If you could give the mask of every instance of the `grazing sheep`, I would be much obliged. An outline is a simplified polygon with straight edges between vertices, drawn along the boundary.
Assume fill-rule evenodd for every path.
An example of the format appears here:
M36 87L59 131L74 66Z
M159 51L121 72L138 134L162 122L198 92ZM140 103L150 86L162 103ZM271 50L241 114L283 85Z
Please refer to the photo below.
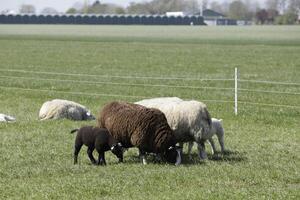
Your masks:
M147 107L160 109L158 108L166 105L164 104L167 104L167 106L170 102L175 103L179 103L183 101L183 100L177 97L161 97L159 98L147 99L136 102L134 103L137 104Z
M42 106L39 113L39 119L41 120L54 119L58 119L65 118L73 120L92 120L96 118L90 113L90 112L87 108L80 104L76 103L72 101L57 99L53 99L55 100L45 102Z
M8 115L2 114L0 114L0 122L14 122L17 120L13 117Z
M150 108L156 108L160 110L164 113L171 128L174 132L177 141L180 142L182 148L184 142L196 141L199 145L199 156L201 160L207 158L204 142L211 137L211 118L206 106L206 105L201 102L193 100L189 101L185 101L179 98L175 97L166 97L162 98L147 99L134 103Z
M223 153L225 152L224 139L224 130L222 126L222 119L220 119L212 118L212 122L211 135L217 135L219 143L221 148L221 152ZM212 137L210 138L208 138L208 140L212 148L212 154L215 154L216 152L216 148ZM188 145L188 154L190 157L190 153L193 146L193 142L191 140Z
M78 155L83 144L87 146L88 148L87 153L90 159L93 164L104 165L102 164L106 165L105 156L105 151L109 151L110 150L119 158L119 162L123 162L123 149L122 145L115 140L109 133L107 129L90 126L84 126L79 129L75 129L71 131L71 133L78 132L75 140L74 153L74 164L78 163L77 162ZM97 164L92 154L94 150L95 149L96 149L99 155Z
M145 153L155 153L168 162L173 163L180 164L181 160L180 150L175 147L176 141L173 132L168 124L164 114L160 111L156 109L151 109L135 104L123 102L112 102L103 107L98 119L98 126L108 129L110 133L116 140L120 141L125 148L136 147L139 149L144 164L146 164Z

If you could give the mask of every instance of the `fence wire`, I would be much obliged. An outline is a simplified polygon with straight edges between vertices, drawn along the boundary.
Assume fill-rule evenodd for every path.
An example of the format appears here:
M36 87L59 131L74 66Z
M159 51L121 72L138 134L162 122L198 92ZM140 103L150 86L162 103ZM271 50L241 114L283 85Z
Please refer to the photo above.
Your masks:
M108 81L91 81L79 80L63 79L41 78L32 77L16 76L11 76L1 75L0 78L15 79L23 79L30 80L47 81L64 82L86 84L99 84L114 85L127 86L150 87L180 88L189 89L202 89L221 90L234 91L234 88L218 87L210 87L188 86L180 85L158 84L125 83ZM132 76L110 75L77 74L73 73L60 73L56 72L34 71L23 70L7 69L0 69L0 71L33 74L59 75L66 76L86 77L107 78L132 79L162 80L172 80L195 81L234 81L234 79L221 79L181 77L165 77L143 76ZM148 96L125 95L119 94L96 93L76 92L71 92L54 90L14 87L0 86L1 89L10 90L18 90L40 92L47 92L76 95L114 97L135 99L150 98L154 97ZM267 81L259 80L250 80L238 79L238 82L248 82L262 84L267 84L293 86L300 86L300 83L284 82ZM295 95L300 95L300 92L289 92L266 90L258 90L250 89L238 88L238 91L243 92L268 93L272 94ZM273 104L254 102L242 101L238 101L238 103L243 104L263 106L292 108L300 109L300 106L292 105L287 105ZM200 100L204 102L227 103L234 104L234 101L221 100L205 99Z
M46 81L64 82L77 83L90 84L95 85L100 84L125 86L133 86L152 87L157 87L176 88L195 89L204 89L223 90L232 90L235 88L229 88L211 87L207 87L189 86L175 85L155 84L148 84L128 83L113 82L105 81L87 81L77 80L59 79L39 78L31 77L11 76L0 76L0 78L19 79L35 80Z
M0 71L13 72L25 73L38 74L54 75L71 76L82 76L87 77L106 78L111 78L130 79L139 79L158 80L177 80L196 81L232 81L235 79L217 79L207 78L187 77L169 77L163 76L159 77L149 76L135 76L107 75L95 75L91 74L71 73L62 73L54 72L36 71L18 70L4 69L0 69Z

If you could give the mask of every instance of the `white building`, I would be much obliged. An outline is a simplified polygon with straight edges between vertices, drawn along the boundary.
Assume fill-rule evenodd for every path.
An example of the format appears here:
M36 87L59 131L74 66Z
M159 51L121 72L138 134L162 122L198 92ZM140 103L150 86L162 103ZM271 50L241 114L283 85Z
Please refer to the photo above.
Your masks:
M177 11L179 12L166 12L166 16L170 17L171 16L177 17L180 16L184 16L184 12L183 12Z

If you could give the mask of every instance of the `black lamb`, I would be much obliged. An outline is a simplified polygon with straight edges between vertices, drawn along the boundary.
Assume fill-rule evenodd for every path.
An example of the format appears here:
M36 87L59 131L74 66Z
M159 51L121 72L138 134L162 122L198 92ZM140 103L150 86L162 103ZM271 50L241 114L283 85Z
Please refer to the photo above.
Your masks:
M87 153L92 163L92 164L105 165L106 165L105 156L105 151L107 151L111 150L113 154L114 154L119 158L119 162L123 162L123 148L120 142L119 144L116 139L110 135L108 130L107 129L90 126L84 126L79 129L75 129L71 131L71 133L78 132L75 140L74 153L74 164L77 164L78 155L83 144L87 146L88 148ZM99 155L98 159L97 163L92 154L94 150L95 149L96 149Z

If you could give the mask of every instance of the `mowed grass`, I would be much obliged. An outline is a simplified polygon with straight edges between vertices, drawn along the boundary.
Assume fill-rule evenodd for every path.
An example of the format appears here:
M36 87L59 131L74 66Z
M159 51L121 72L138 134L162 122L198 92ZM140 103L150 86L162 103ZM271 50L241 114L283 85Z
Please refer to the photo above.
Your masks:
M74 26L22 25L0 25L0 112L12 115L18 119L16 123L0 123L0 199L300 199L299 157L300 129L300 26L227 27L151 26ZM130 149L125 155L125 162L119 165L116 158L108 151L106 155L108 165L104 167L91 165L86 154L86 148L82 148L79 158L79 165L73 165L73 151L74 135L69 134L70 130L87 124L95 126L96 121L76 122L67 120L40 122L37 118L42 103L50 99L59 98L72 100L87 106L96 115L105 103L115 100L121 100L133 102L146 97L176 96L186 99L195 99L206 103L213 117L222 118L225 131L225 144L230 153L224 155L212 156L209 152L209 159L201 163L197 157L196 148L193 149L193 161L184 155L183 165L177 167L167 164L156 164L150 161L148 165L143 166L137 157L137 149ZM234 115L234 67L239 68L239 116ZM288 84L278 84L249 82L244 80L253 80L283 82ZM211 147L206 144L208 153Z

